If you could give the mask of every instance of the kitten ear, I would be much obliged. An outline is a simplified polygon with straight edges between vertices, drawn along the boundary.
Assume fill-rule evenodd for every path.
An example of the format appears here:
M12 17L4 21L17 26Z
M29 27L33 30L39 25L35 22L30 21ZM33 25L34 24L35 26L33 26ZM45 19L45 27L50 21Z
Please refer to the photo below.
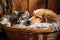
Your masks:
M30 17L30 14L28 10L26 10L24 14L26 15L27 19L31 18Z
M18 14L18 11L14 11L15 14Z
M29 16L30 15L28 9L27 11L26 9L25 14Z
M27 11L26 9L25 14L30 17L30 14L28 10Z

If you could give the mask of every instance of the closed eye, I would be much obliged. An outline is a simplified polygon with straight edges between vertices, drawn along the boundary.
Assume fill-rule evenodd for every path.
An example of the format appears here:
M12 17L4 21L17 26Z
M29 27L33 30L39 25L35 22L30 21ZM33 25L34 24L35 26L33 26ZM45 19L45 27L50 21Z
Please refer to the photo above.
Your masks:
M36 18L41 18L37 16L36 16Z
M36 18L43 19L40 17L36 16Z

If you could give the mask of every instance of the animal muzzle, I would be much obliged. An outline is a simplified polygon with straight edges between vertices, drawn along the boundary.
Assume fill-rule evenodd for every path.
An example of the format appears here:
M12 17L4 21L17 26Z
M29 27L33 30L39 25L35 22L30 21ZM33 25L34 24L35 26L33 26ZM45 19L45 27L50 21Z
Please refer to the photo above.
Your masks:
M29 19L27 22L26 20L27 26L31 24L31 21Z

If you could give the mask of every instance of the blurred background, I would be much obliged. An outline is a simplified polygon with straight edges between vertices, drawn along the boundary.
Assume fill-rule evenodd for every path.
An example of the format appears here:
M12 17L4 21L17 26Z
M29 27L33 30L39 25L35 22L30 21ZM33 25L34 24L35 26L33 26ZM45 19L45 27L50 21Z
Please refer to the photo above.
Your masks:
M42 8L50 9L54 11L58 14L60 14L59 10L60 12L60 3L59 5L60 0L0 0L0 13L4 13L2 12L6 13L11 12L9 13L16 11L24 11L29 10L30 14L33 15L32 11L33 13L33 10L37 9Z

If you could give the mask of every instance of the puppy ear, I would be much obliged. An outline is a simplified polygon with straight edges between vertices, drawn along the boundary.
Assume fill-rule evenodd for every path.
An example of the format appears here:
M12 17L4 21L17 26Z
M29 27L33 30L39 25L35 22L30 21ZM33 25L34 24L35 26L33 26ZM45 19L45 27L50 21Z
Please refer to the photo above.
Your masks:
M48 22L47 17L47 15L44 15L44 18L46 22Z
M34 14L35 14L41 10L42 9L36 9L38 10L34 10L33 13Z
M35 11L34 9L33 14L36 14L36 10Z

